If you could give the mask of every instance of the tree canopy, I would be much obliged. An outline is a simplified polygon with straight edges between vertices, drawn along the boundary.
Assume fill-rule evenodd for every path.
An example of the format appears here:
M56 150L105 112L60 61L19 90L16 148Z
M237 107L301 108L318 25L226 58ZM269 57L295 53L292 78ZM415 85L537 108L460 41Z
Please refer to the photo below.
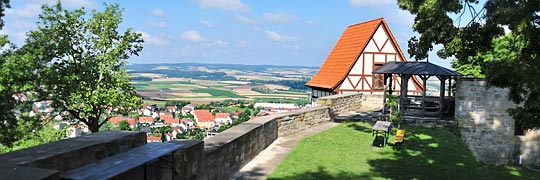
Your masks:
M400 8L407 10L416 16L413 26L413 30L419 33L420 37L412 37L409 41L409 54L418 60L427 59L429 51L433 50L434 45L442 45L442 48L436 54L442 58L456 58L452 63L455 69L470 77L486 77L488 86L495 86L509 89L509 99L520 106L508 111L522 128L540 127L540 80L537 75L540 68L540 0L527 1L515 0L486 0L483 5L477 0L397 0Z
M39 82L34 82L39 99L53 99L53 106L60 114L66 113L68 117L80 120L87 125L92 132L97 132L102 125L110 118L119 114L127 114L137 108L141 101L129 81L129 76L123 67L131 55L137 55L142 49L142 41L141 34L136 33L129 29L122 33L118 32L119 26L122 21L121 10L117 4L105 5L103 13L93 10L89 18L83 8L72 11L66 10L58 3L51 6L43 6L43 12L39 15L38 30L29 32L25 45L19 51L36 62L33 68Z

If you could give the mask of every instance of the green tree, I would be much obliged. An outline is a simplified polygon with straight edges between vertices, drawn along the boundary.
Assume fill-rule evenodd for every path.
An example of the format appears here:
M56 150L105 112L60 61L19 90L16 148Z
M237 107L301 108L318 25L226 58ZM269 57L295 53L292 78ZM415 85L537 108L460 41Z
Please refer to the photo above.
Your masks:
M62 128L55 128L56 125L58 125L58 122L50 121L44 123L36 121L28 120L21 120L18 125L19 130L23 130L26 132L20 136L17 140L13 142L11 146L4 146L0 147L0 153L4 153L29 147L60 140L66 137L67 129L68 125ZM38 122L39 125L36 125L36 122Z
M416 16L413 29L420 34L420 38L412 37L409 41L409 54L418 60L427 58L434 45L438 44L443 46L437 53L442 58L454 57L455 59L453 63L456 69L467 72L471 76L480 76L485 75L488 87L493 86L505 88L509 88L509 99L520 106L508 111L522 128L540 127L540 86L540 79L537 72L540 68L540 8L538 0L527 1L515 0L488 0L483 4L478 4L479 0L397 0L400 8L407 10ZM507 27L511 34L505 35L504 27ZM470 20L461 22L468 15Z
M128 122L129 121L123 120L119 122L118 126L119 130L126 131L130 131L132 130Z
M60 112L65 112L86 124L93 133L99 131L99 127L106 123L110 118L120 114L126 115L137 108L141 101L129 81L129 76L123 67L131 55L137 55L142 49L142 41L141 34L133 32L129 27L124 33L118 33L118 28L122 20L121 15L121 10L117 4L109 5L105 4L104 12L93 11L89 17L83 9L69 11L63 8L59 2L55 5L42 7L43 13L39 15L38 30L29 32L26 42L21 51L27 56L31 56L38 63L34 70L40 74L37 78L41 83L36 91L42 99L52 99L54 108Z

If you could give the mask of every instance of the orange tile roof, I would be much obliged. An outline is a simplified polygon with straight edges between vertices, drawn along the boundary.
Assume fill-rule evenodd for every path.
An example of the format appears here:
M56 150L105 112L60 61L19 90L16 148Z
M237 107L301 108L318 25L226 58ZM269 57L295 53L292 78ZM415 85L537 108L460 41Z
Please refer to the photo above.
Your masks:
M110 122L114 124L118 124L121 122L119 121L125 120L129 123L127 124L134 125L136 123L135 118L131 118L119 116L115 117L113 117L109 119L109 123Z
M153 118L149 116L143 116L139 117L139 122L144 123L151 123L153 122Z
M334 90L345 78L372 37L381 23L387 24L386 23L383 18L376 19L361 23L348 26L338 41L317 73L306 85L312 87L317 87ZM388 26L382 26L386 28Z
M197 117L197 121L200 122L215 122L214 117L210 111L206 110L195 110L195 116Z
M228 113L216 113L215 118L229 118L230 116L230 114Z

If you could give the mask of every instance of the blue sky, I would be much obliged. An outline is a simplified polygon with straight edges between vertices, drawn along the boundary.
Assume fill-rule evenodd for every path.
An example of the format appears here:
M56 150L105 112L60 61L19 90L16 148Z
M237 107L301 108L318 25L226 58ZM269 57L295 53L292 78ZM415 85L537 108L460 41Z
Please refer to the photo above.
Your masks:
M153 1L143 0L117 1L63 0L64 7L74 9L84 6L88 9L103 9L103 3L119 3L124 10L122 29L130 27L143 34L145 41L144 48L139 57L129 58L129 63L145 64L152 63L179 63L190 62L240 64L300 65L320 67L344 30L347 26L377 18L384 17L401 47L407 57L407 40L415 34L411 28L414 17L407 12L399 9L395 0L342 0L324 1L302 0L263 0L157 0ZM11 9L6 11L4 28L1 32L8 35L10 40L19 46L24 42L25 32L36 28L35 23L40 12L40 6L44 3L55 3L57 0L18 0L11 2ZM433 51L429 61L446 67L450 66L450 60L440 60Z

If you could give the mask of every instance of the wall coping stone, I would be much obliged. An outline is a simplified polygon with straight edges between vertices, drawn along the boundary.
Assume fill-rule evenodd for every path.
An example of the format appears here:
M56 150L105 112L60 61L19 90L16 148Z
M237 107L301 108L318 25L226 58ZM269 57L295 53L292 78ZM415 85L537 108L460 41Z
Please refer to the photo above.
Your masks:
M0 177L4 180L19 180L40 179L59 179L59 172L60 171L37 168L25 167L10 165L0 164Z
M105 132L95 133L75 138L61 140L32 147L3 154L0 154L0 159L2 159L2 164L22 165L59 156L64 156L67 154L72 154L78 151L83 151L86 149L116 141L120 141L130 137L146 139L146 133L142 132L114 131L103 131ZM129 147L126 147L125 151Z
M208 154L213 152L214 151L219 149L220 147L229 143L236 140L242 136L263 125L264 124L256 123L243 123L226 130L220 133L220 134L213 137L208 138L204 140L204 150L205 154Z
M355 94L339 94L328 96L317 98L320 99L326 100L329 99L334 99L343 98L351 96L363 95L363 93L359 93Z

